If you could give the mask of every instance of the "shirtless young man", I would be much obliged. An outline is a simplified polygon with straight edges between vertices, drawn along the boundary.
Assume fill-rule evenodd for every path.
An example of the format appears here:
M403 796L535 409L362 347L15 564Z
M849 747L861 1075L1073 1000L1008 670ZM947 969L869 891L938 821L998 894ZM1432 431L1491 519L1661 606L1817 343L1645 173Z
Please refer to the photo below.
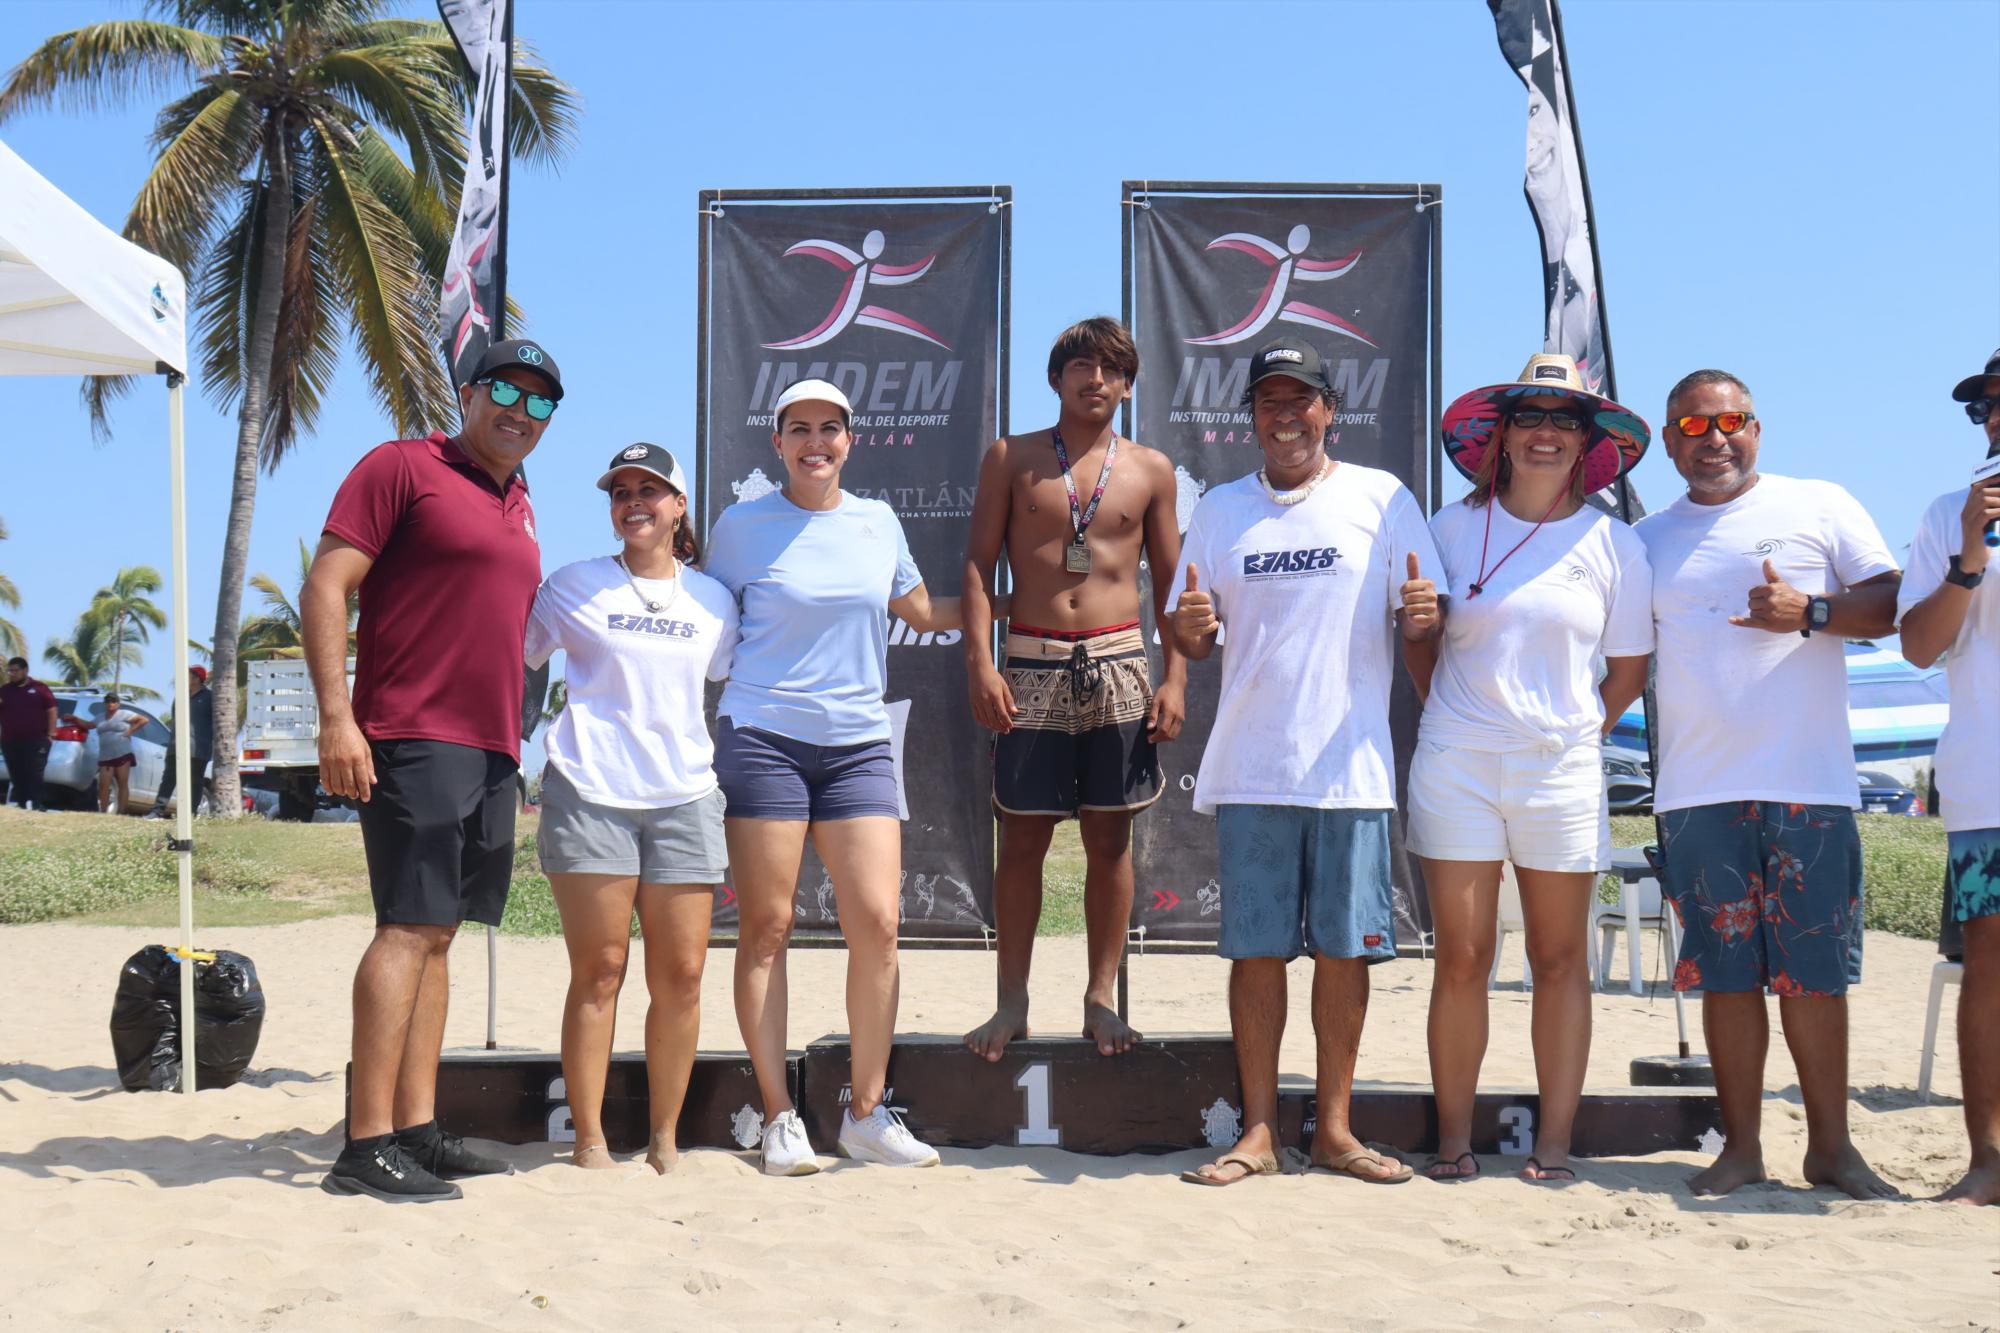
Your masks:
M979 723L994 732L994 804L1003 822L994 889L999 945L996 1015L964 1038L969 1049L996 1062L1011 1039L1028 1034L1028 976L1042 901L1042 867L1056 824L1077 817L1087 861L1085 900L1089 964L1082 1033L1106 1056L1124 1052L1140 1037L1115 1012L1115 983L1134 891L1130 846L1132 815L1157 800L1164 787L1154 744L1176 738L1184 721L1185 660L1166 642L1164 682L1152 690L1139 622L1137 574L1144 554L1155 574L1155 616L1166 622L1165 593L1180 553L1172 467L1164 454L1117 437L1112 423L1138 372L1138 352L1125 328L1101 316L1074 325L1058 338L1048 360L1048 379L1061 404L1056 428L997 440L983 460L968 542L962 603L971 706ZM989 655L992 579L1003 545L1014 584L1003 674Z

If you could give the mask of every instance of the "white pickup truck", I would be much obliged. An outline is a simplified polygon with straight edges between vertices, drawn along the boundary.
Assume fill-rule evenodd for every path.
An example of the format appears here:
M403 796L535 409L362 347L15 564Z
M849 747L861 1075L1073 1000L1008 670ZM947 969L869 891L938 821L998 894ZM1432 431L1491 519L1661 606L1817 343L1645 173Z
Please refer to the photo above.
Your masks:
M262 775L256 785L276 793L278 818L308 822L320 804L334 802L319 793L317 742L319 717L316 697L304 659L274 659L250 662L245 690L246 712L239 733L239 769L244 776ZM349 658L347 669L350 691L355 663Z

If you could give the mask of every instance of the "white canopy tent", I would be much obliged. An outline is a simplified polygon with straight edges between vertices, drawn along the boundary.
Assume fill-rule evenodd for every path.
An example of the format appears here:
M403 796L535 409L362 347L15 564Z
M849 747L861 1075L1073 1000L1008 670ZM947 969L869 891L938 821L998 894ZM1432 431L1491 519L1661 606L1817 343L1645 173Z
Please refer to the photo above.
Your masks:
M186 365L186 290L180 270L108 229L0 142L0 375L165 375L167 384L172 558L171 576L176 786L183 795L177 806L173 844L177 856L180 904L181 1092L195 1088L194 976L190 759L183 444L183 394Z

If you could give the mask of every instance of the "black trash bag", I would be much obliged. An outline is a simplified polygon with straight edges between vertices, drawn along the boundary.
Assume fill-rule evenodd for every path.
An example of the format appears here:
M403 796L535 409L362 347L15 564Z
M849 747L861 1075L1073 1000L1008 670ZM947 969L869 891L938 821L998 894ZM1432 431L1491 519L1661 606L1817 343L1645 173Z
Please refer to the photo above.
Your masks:
M170 949L155 944L136 953L123 965L111 1020L111 1033L121 1085L129 1091L168 1090L179 1086L180 964ZM238 1080L253 1061L267 1004L252 961L233 951L218 951L214 962L197 962L195 979L197 1088L227 1087Z

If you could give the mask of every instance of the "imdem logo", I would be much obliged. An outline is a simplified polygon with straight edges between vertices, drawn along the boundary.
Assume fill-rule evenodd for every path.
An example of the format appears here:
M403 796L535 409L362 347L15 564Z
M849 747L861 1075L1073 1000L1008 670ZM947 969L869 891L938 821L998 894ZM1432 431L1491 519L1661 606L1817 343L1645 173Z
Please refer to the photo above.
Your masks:
M1330 281L1349 273L1359 262L1362 252L1358 250L1335 259L1317 260L1303 257L1311 239L1310 227L1300 223L1290 229L1283 247L1267 239L1245 232L1226 233L1204 247L1210 251L1229 250L1246 254L1270 272L1250 311L1232 325L1217 332L1183 339L1192 346L1221 346L1253 339L1276 320L1331 332L1376 347L1374 339L1351 322L1320 307L1288 298L1291 282L1314 283Z
M886 244L884 233L877 228L866 233L859 253L839 242L823 239L805 239L787 248L783 255L813 257L847 274L828 314L810 330L789 339L761 344L770 350L801 350L826 344L853 324L899 333L950 352L951 347L930 329L906 315L873 304L862 304L867 288L904 286L917 282L929 273L936 261L935 253L907 266L878 263Z

